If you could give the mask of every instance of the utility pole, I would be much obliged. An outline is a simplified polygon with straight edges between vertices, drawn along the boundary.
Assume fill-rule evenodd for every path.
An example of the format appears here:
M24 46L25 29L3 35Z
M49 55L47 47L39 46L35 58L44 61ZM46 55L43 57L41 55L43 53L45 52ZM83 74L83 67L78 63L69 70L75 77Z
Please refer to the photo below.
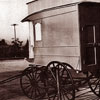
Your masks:
M15 27L14 28L14 36L16 42L16 26L19 24L12 24L11 26Z

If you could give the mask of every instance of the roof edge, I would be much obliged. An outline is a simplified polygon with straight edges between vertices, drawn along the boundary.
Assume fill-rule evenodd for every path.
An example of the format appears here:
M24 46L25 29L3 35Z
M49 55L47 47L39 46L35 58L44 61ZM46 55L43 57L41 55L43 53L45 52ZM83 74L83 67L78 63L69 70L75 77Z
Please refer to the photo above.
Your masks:
M32 20L27 19L31 16L42 12L53 10L66 7L73 6L77 4L79 4L79 2L75 2L77 3L72 3L68 4L55 7L44 9L37 12L35 12L27 16L23 19L22 18L21 22L30 21Z
M38 1L39 0L33 0L31 1L26 3L26 4L30 4L30 3Z
M41 10L37 12L35 12L27 16L23 19L22 18L21 22L30 21L32 20L27 19L33 15L43 12L57 9L66 7L73 6L77 4L80 5L78 4L85 3L100 3L100 2L88 1L80 1L82 2L77 2L64 5L62 5L54 7ZM34 0L37 1L39 0Z

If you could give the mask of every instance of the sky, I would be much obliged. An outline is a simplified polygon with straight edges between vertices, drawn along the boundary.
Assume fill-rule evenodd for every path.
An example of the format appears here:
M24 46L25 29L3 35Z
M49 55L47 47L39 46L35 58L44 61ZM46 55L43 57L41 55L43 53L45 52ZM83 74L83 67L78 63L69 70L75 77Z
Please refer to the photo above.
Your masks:
M12 24L18 24L16 27L16 37L20 39L21 41L25 41L27 40L29 36L28 33L29 35L29 29L28 31L29 27L28 29L29 25L28 22L21 23L23 22L20 21L28 15L28 8L26 4L28 1L31 1L29 0L0 0L0 40L3 39L7 40L8 41L12 41L12 38L14 38L14 26L13 28Z
M28 14L28 7L26 3L31 1L33 0L0 0L0 40L3 39L7 40L11 42L12 40L13 37L14 39L14 27L10 25L14 24L18 24L16 27L16 34L17 38L18 38L22 41L26 41L29 37L29 23L27 22L22 23L21 20L25 18ZM96 1L100 1L100 0L96 0ZM95 0L90 0L93 1ZM73 1L75 0L71 0Z

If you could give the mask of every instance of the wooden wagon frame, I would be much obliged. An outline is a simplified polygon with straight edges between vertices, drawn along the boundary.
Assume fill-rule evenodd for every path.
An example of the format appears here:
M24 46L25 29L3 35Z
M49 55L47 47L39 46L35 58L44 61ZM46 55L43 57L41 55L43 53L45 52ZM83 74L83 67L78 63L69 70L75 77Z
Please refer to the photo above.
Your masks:
M98 2L87 1L73 2L68 3L67 1L61 2L57 1L57 2L43 0L34 0L34 1L27 3L29 8L29 15L21 21L29 21L30 25L30 50L34 51L33 52L34 65L35 64L43 65L43 66L47 65L47 69L49 68L50 73L46 70L50 75L51 72L50 80L51 78L52 74L54 79L55 78L57 87L57 91L58 99L63 100L64 98L62 99L61 94L63 94L60 89L62 87L62 83L63 81L67 84L68 84L66 80L65 82L63 79L65 79L64 77L69 80L68 82L73 84L72 88L69 86L72 89L72 98L68 97L65 97L69 100L73 100L75 97L75 91L73 91L73 89L75 90L77 81L75 80L85 79L85 82L88 82L90 87L94 94L95 94L100 97L100 92L99 88L100 82L99 78L100 76L100 67L99 69L100 61L100 11L100 3ZM78 69L78 73L83 72L82 78L80 74L76 75L75 73ZM49 89L47 89L48 97L50 100L49 95L52 97L50 93ZM68 76L63 76L65 73L69 74ZM41 37L37 38L37 36L38 35ZM64 88L67 88L66 84ZM54 97L53 100L57 100ZM61 72L60 71L60 70L65 70ZM66 94L66 90L65 92L64 96ZM61 78L58 77L62 77L61 81ZM33 26L31 26L32 23ZM31 38L32 35L33 38ZM59 72L59 74L56 73ZM62 73L62 76L60 74ZM47 80L49 80L48 77ZM47 63L50 62L49 64ZM47 74L46 75L49 77ZM69 76L70 78L67 77Z
M20 77L20 81L21 87L25 95L34 100L48 99L49 100L74 100L75 98L75 93L79 86L88 83L89 86L93 93L100 97L100 67L99 69L100 63L100 10L100 3L98 2L73 2L69 3L66 1L60 2L59 0L55 2L54 1L54 0L49 1L45 0L35 0L33 1L28 3L29 11L29 15L25 18L21 22L28 21L29 23L30 33L29 50L30 50L29 54L34 63L29 65L29 67L24 70L18 77Z

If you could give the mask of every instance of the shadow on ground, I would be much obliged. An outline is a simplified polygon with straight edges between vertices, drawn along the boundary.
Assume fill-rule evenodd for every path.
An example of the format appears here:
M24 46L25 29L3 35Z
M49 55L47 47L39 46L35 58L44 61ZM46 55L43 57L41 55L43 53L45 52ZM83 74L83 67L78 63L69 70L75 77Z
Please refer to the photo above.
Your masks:
M0 100L31 100L25 96L22 91L20 85L20 79L19 78L10 82L8 82L4 84L0 84ZM80 91L76 92L76 96L75 100L100 100L98 97L93 94L89 88L90 87L87 87L83 88L79 88L79 90ZM11 72L4 72L0 73L0 81L1 81L12 76L14 76L20 73L20 71L13 71Z
M19 99L22 98L24 96L24 95L21 89L20 84L20 79L19 78L12 81L2 84L0 84L0 100L28 100L28 98L26 99L23 98L24 99ZM14 71L12 72L6 72L0 73L0 81L1 81L8 78L16 75L20 73L20 71Z

